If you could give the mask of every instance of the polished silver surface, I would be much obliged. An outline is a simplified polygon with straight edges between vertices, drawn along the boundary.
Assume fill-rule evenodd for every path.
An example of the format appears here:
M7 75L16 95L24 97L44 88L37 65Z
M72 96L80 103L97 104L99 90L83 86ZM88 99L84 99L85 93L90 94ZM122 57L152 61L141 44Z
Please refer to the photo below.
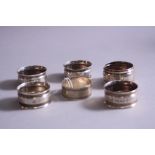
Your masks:
M42 66L34 65L35 66L31 66L21 67L18 71L18 79L20 83L35 81L36 82L45 82L47 81L47 77L46 72L47 71L46 67Z
M134 81L134 68L132 63L123 61L117 61L113 62L106 64L103 71L103 75L104 81L105 83L109 81L118 80L130 81Z
M104 88L105 90L105 101L106 105L110 108L125 108L134 107L136 105L137 99L137 93L138 85L136 83L129 81L111 81L107 83L106 83Z
M92 91L91 80L89 78L83 77L79 77L75 78L75 77L73 78L65 78L62 83L62 95L67 98L73 99L77 99L89 97L91 95Z
M64 66L64 73L65 77L70 77L68 78L77 77L82 77L80 76L91 78L91 69L92 63L90 61L82 60L76 60L74 61L68 61Z
M22 108L27 109L27 108L31 108L36 109L34 108L39 108L47 106L47 105L50 101L51 100L50 85L48 83L40 82L29 82L27 83L23 83L17 87L18 94L18 98L19 104L20 104Z

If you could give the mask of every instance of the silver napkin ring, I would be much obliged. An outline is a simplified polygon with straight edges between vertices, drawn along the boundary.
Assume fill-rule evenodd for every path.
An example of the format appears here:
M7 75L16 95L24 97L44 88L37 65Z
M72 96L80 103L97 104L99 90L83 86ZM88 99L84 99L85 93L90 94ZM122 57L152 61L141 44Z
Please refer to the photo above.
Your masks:
M127 108L135 106L137 101L137 93L138 85L136 83L129 81L111 81L107 83L106 83L104 87L105 91L105 101L106 105L110 108Z
M91 80L89 78L83 77L78 77L76 78L65 78L62 83L62 95L67 98L73 99L77 99L89 97L91 95L92 91Z
M105 65L103 73L104 81L105 83L109 81L118 80L130 81L134 81L134 68L132 63L123 61L114 61L116 62L112 62Z
M47 80L46 69L47 71L46 67L42 66L34 65L35 66L31 66L21 67L18 71L18 79L20 83L35 81L36 82L46 82Z
M20 104L22 108L39 108L47 106L51 99L50 96L51 96L50 93L50 85L48 83L40 82L27 82L29 83L24 83L20 84L17 88L18 94L18 98L19 104Z
M68 61L64 66L64 73L65 77L70 77L68 78L77 77L82 77L80 76L91 78L91 69L92 63L90 61L80 60L76 60L74 61Z

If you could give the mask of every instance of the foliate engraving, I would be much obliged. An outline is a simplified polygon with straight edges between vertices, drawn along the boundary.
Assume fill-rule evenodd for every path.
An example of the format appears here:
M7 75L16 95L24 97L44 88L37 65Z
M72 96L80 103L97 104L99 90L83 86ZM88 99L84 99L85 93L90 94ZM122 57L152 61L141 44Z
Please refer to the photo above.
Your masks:
M116 96L106 95L106 99L109 103L110 102L118 104L127 104L131 103L136 102L136 98L135 97L127 96Z

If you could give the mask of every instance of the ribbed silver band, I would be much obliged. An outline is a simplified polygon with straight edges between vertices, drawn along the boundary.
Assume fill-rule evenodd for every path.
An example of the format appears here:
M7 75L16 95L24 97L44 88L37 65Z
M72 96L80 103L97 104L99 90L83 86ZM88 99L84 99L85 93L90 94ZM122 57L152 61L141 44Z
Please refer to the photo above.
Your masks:
M48 83L40 82L29 82L27 83L23 83L17 87L18 94L18 98L19 104L20 104L25 107L28 108L36 108L43 107L43 106L48 104L49 103L51 99L50 86Z

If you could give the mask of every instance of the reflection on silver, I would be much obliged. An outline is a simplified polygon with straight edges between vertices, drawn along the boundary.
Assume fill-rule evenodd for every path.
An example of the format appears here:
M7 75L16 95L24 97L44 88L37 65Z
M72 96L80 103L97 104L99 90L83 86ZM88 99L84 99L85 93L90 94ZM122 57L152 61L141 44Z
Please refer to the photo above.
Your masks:
M105 83L109 81L119 80L130 81L134 81L134 69L133 64L129 62L119 61L114 61L116 62L112 62L105 65L103 73L104 81Z
M107 83L106 82L104 89L105 87L105 101L107 106L111 108L127 108L135 106L135 105L137 101L137 93L138 85L136 83L129 81L111 81Z
M68 61L64 66L64 73L65 77L70 77L68 78L77 77L82 77L80 76L91 78L91 69L92 63L90 61L80 60L76 60L74 61Z
M76 77L72 78L65 78L62 83L62 95L67 98L74 99L86 98L86 97L90 96L92 91L91 84L91 80L89 78L83 77L79 77L75 78Z
M23 107L21 108L39 108L47 106L47 105L50 101L51 98L50 97L51 93L50 95L50 85L48 83L40 82L30 82L26 83L23 83L17 87L18 95L19 104Z
M42 66L39 66L35 65L33 66L21 67L18 71L18 79L20 83L35 81L36 82L46 82L47 80L46 69L47 71L46 67Z

